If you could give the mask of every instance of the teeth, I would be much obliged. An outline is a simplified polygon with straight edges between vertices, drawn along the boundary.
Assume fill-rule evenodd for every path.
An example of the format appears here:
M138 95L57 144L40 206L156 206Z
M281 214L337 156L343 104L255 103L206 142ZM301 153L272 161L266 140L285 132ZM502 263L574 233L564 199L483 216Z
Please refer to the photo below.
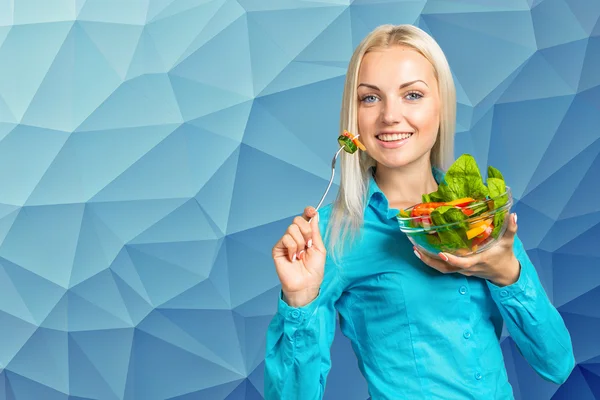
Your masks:
M385 141L393 141L405 139L409 138L412 134L413 133L403 133L399 134L382 134L377 136L380 140Z

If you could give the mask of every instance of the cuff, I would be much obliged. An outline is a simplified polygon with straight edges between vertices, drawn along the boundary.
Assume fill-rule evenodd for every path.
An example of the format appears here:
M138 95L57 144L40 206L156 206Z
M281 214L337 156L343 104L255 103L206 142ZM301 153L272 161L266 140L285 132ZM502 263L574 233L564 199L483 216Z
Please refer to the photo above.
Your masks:
M535 282L530 273L535 270L535 268L528 256L519 237L515 236L513 251L520 265L520 270L518 280L510 285L500 287L488 280L486 280L487 285L491 293L493 299L497 302L504 302L524 292L526 292L523 296L534 294Z
M320 296L320 292L314 300L306 305L302 307L293 307L287 304L283 299L283 293L281 290L278 303L278 313L283 317L285 321L293 324L298 325L302 324L310 315L313 315L318 305L319 300Z
M519 259L520 266L520 270L519 277L516 282L510 285L500 287L488 280L486 281L489 289L493 298L498 301L504 301L512 297L525 291L530 283L531 283L524 265L522 261Z

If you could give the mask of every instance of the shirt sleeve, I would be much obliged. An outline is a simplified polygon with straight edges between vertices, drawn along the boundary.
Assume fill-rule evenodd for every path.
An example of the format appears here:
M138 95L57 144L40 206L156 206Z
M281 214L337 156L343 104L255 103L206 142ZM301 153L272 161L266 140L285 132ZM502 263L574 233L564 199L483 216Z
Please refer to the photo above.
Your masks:
M514 252L521 266L521 270L518 280L511 285L500 287L486 280L493 299L497 305L505 323L508 331L515 342L521 354L540 376L549 381L559 384L565 383L575 365L575 360L570 335L560 314L550 301L540 281L536 270L526 252L520 239L516 234L514 242Z
M290 306L279 296L278 309L268 328L266 342L264 392L266 400L285 399L296 399L309 400L322 399L326 384L326 380L331 367L330 349L335 333L336 316L335 303L340 296L340 285L333 272L336 267L328 261L325 267L325 276L318 297L304 307L295 308Z

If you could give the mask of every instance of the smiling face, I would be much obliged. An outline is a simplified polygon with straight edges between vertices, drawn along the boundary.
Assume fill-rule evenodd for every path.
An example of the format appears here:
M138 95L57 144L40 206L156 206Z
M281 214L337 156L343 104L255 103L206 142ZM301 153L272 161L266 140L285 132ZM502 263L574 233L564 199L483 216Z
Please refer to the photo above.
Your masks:
M430 152L436 141L440 122L440 100L437 82L432 64L423 56L411 48L400 46L394 46L386 49L369 52L363 58L359 72L357 92L358 96L358 127L361 140L368 150L368 154L376 160L378 164L390 168L401 167L430 156Z

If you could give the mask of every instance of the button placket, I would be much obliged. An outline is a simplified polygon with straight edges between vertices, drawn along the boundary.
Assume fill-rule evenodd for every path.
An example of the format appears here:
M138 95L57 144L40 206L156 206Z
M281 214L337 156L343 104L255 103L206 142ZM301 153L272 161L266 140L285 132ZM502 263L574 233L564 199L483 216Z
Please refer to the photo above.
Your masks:
M464 341L464 345L472 351L476 352L476 342L469 322L465 322L465 328L462 334ZM470 299L471 295L468 280L464 280L461 285L457 289L458 293L460 297L464 296L464 301L470 304ZM482 380L483 376L478 370L481 366L478 361L471 367L475 367L475 371L471 370L470 374L472 374L471 377L478 381ZM465 307L465 310L469 310L472 305L469 304L469 306ZM466 317L466 321L470 321L468 315Z

